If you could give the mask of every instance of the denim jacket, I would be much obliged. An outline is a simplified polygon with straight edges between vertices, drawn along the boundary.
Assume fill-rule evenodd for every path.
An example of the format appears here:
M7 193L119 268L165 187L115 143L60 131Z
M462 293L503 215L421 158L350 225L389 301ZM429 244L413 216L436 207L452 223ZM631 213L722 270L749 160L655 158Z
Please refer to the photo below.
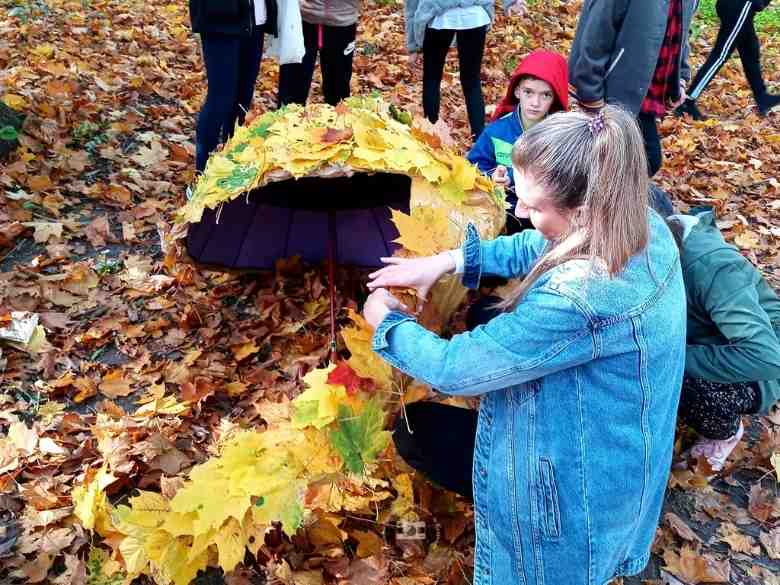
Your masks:
M646 565L661 509L671 461L676 415L685 360L686 304L678 251L667 227L655 212L648 212L652 235L645 251L631 259L622 273L613 278L590 270L587 260L568 261L541 276L516 308L471 331L446 340L432 334L403 312L390 312L375 330L372 348L390 364L446 394L481 395L473 467L476 538L473 583L481 585L603 585L616 576L636 574ZM472 226L463 247L465 261L464 284L475 288L482 273L511 278L526 274L548 243L532 230L482 243Z

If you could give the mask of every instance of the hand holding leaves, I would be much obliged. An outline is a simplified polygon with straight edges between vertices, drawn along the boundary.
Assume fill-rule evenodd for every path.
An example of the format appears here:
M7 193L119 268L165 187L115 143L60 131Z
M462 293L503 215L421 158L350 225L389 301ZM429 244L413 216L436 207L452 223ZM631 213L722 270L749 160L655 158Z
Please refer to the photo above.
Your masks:
M449 254L444 253L438 255L412 259L392 257L380 259L388 265L368 275L370 279L367 286L371 291L379 288L394 287L411 288L415 290L419 298L426 299L430 289L443 275L455 269L455 262Z

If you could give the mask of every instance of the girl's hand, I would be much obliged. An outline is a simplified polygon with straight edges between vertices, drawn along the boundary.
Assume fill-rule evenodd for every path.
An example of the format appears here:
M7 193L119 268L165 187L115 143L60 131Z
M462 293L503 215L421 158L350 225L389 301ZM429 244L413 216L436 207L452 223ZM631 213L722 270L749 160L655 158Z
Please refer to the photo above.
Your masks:
M514 4L510 6L507 12L508 15L512 15L523 16L526 14L527 10L526 4L526 0L515 0Z
M413 52L409 54L408 62L409 66L413 73L415 71L419 62L419 58L420 56L419 52Z
M390 311L397 310L409 312L408 308L384 288L378 288L371 293L367 298L364 305L363 313L366 320L372 327L376 328Z
M686 86L686 82L681 79L680 82L680 87L679 96L677 100L671 101L669 105L670 109L675 109L684 103L687 97Z
M438 280L443 275L455 269L455 262L449 254L445 253L434 256L410 259L393 257L380 259L388 265L374 272L369 275L370 280L367 285L369 289L373 290L385 287L396 287L413 288L420 299L426 299L430 289Z
M509 186L510 182L509 181L508 168L502 165L498 165L494 171L492 177L493 182L500 186L505 188Z

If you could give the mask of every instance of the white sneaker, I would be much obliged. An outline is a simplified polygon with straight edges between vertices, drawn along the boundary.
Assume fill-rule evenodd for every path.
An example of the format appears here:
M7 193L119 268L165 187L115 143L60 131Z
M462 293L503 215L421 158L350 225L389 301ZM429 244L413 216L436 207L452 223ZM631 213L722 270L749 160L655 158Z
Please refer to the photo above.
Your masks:
M719 471L723 469L728 458L740 441L744 433L744 427L741 421L738 430L734 436L724 440L718 440L702 438L698 440L690 450L691 457L705 457L713 471Z

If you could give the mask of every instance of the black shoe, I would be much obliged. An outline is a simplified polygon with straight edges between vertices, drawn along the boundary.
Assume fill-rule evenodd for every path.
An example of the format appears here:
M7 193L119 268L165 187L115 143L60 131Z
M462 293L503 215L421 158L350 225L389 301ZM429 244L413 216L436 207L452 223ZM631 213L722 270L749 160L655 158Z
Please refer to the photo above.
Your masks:
M687 114L695 121L701 121L706 120L706 116L701 113L697 106L695 101L691 99L686 99L675 111L675 116L682 117Z
M758 108L761 116L767 116L773 108L780 104L780 94L778 95L767 94L757 101Z

